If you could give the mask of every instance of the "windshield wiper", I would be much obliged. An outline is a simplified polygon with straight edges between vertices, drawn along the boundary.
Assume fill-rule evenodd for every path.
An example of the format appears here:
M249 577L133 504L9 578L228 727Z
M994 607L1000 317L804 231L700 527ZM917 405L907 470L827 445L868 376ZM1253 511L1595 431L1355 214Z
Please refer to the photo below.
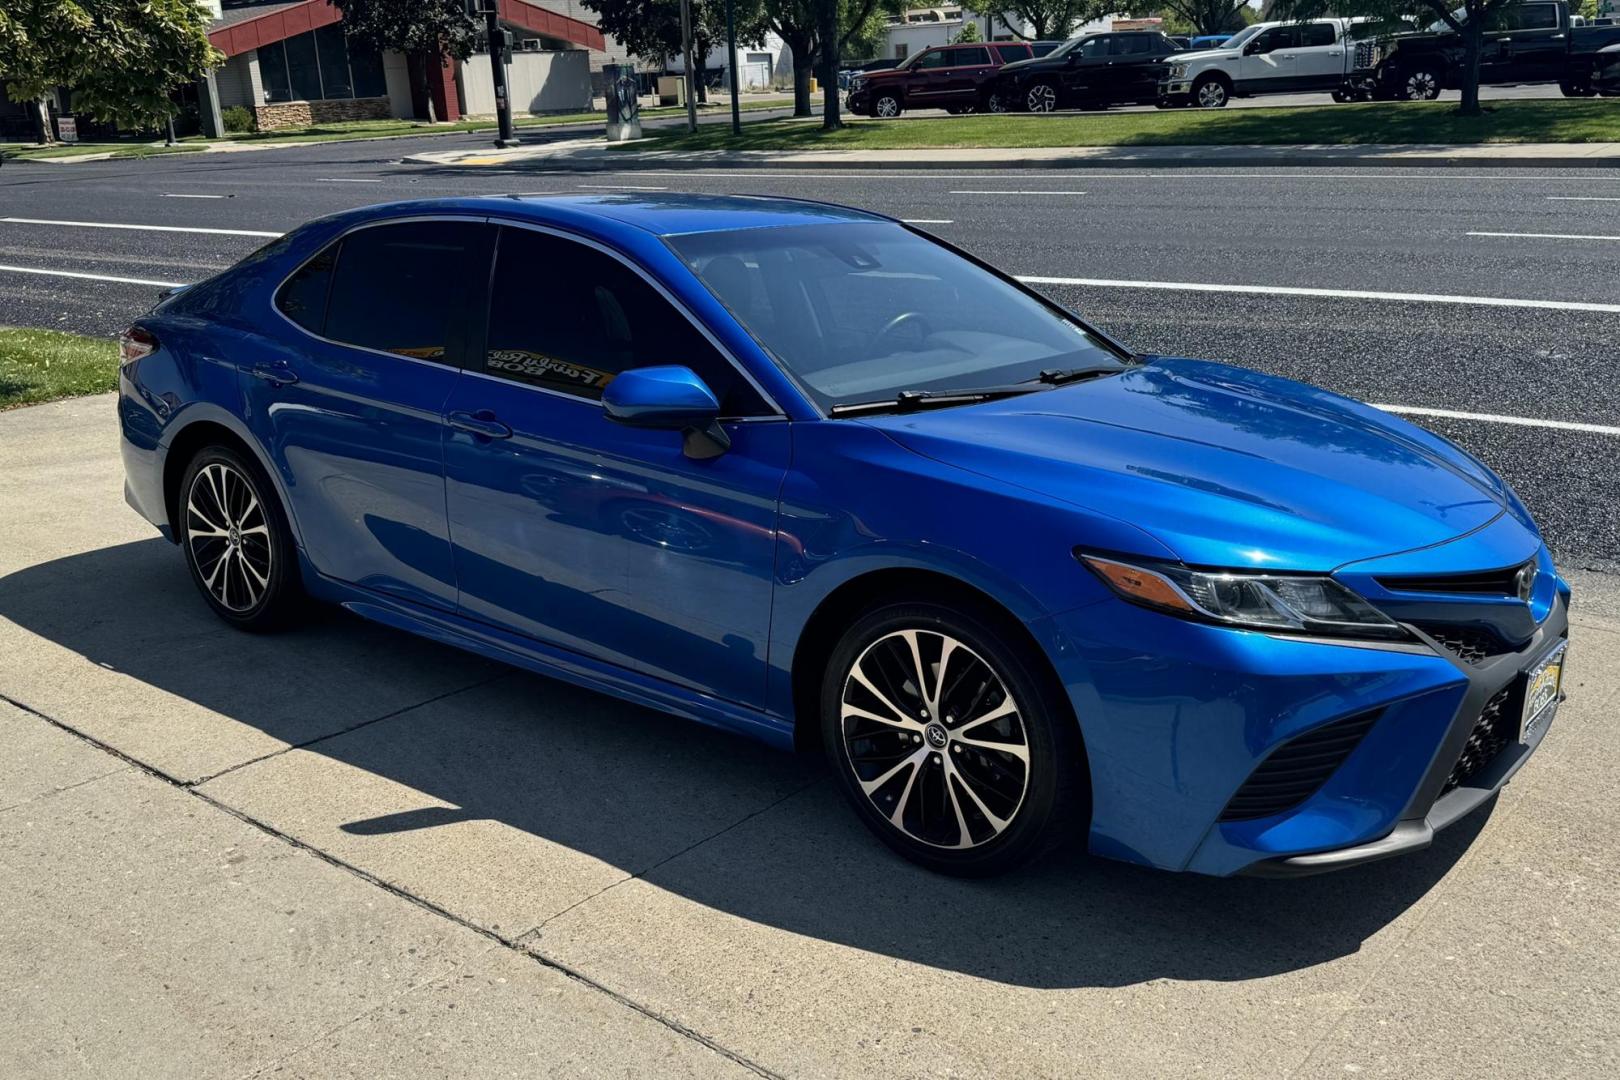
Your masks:
M977 388L924 391L920 390L904 390L890 398L863 402L835 404L828 409L829 416L837 416L889 412L909 412L927 408L944 407L988 401L1035 392L1045 388L1024 383L1012 385Z
M1103 365L1099 364L1065 369L1057 368L1043 370L1030 381L1055 386L1072 382L1091 377L1120 373L1124 369L1117 365Z

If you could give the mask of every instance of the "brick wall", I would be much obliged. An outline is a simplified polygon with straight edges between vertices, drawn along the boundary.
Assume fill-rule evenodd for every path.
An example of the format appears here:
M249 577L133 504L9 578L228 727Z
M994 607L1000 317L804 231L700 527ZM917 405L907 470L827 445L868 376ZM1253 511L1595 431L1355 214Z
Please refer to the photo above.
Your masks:
M265 131L309 126L322 123L372 119L385 119L392 116L388 97L369 98L282 102L256 106L254 110L258 130Z

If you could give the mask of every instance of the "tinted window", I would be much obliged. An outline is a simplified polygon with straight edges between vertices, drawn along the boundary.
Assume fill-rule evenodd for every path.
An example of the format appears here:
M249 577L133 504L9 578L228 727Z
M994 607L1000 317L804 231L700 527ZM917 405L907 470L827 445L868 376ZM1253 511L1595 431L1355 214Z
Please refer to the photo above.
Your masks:
M1555 5L1547 4L1530 4L1508 11L1504 20L1508 28L1520 30L1543 29L1555 29L1558 25L1558 13Z
M470 280L474 249L480 246L480 225L459 222L425 221L365 228L350 234L342 241L327 310L325 337L348 344L439 362L455 362L449 348L455 320L464 308L459 288Z
M1012 284L935 243L895 225L853 223L749 229L672 237L669 243L750 332L824 406L889 398L902 389L943 389L995 385L1032 379L1043 369L1117 363L1085 329Z
M991 64L988 48L980 46L981 47L959 48L952 50L953 55L951 61L952 66L979 66Z
M1081 43L1076 51L1084 58L1100 58L1108 55L1110 38L1105 36L1099 36L1088 39Z
M283 314L310 332L323 336L328 294L333 270L336 264L338 245L335 243L310 260L282 285L276 297L276 305Z
M386 82L381 54L374 51L368 51L357 42L349 41L350 66L353 77L355 97L382 97L387 95Z
M1294 27L1275 27L1265 31L1256 38L1256 53L1263 53L1291 47L1294 39Z
M1333 45L1336 40L1334 27L1330 24L1324 23L1313 23L1300 27L1300 39L1299 43L1301 47L1320 47Z
M279 41L260 46L257 52L261 73L262 84L265 101L272 103L290 101L292 97L288 76L284 44Z
M1002 63L1010 63L1031 58L1031 50L1029 46L1013 45L1000 45L996 47Z
M294 100L319 100L323 97L314 36L312 33L304 33L285 39L285 52L292 92Z
M678 310L639 275L617 259L574 241L523 229L502 230L491 294L485 365L487 373L595 400L615 375L630 368L670 364L689 366L711 387L727 416L759 415L770 411L738 372Z
M920 69L942 68L950 65L949 55L943 49L921 54L913 67Z
M350 80L348 59L342 30L338 24L332 24L316 30L313 35L319 60L321 82L324 95L328 99L354 97L353 88Z
M1058 47L1059 43L1045 42L1037 42L1032 45L1031 49L1034 57L1043 57L1051 53Z
M1117 56L1150 55L1155 51L1155 43L1153 35L1139 34L1114 36L1111 43L1110 55Z

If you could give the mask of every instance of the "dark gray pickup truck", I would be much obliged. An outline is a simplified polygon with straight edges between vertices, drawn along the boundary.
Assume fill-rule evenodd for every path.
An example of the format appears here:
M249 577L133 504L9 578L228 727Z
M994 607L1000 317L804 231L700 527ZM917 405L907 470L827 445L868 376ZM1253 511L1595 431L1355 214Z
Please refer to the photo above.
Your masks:
M1528 0L1503 12L1497 26L1487 29L1482 40L1480 85L1512 85L1532 83L1558 83L1567 96L1589 96L1594 92L1591 78L1601 50L1620 41L1620 25L1572 26L1566 0ZM1459 73L1465 61L1465 38L1441 22L1423 32L1399 34L1357 45L1356 66L1361 70L1352 82L1365 96L1414 100L1434 99L1443 90L1460 86Z

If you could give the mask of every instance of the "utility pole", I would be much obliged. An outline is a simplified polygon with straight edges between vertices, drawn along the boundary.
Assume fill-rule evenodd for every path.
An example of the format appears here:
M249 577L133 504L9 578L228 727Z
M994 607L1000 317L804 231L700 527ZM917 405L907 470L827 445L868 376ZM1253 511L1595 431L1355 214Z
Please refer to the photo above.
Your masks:
M684 83L687 108L687 133L695 133L697 128L695 86L695 67L694 63L690 0L681 0L680 9L683 50Z
M728 53L728 64L733 136L741 136L739 92L739 76L736 68L737 60L737 45L735 23L735 0L726 0L726 10Z
M497 0L469 0L469 6L484 15L498 122L498 134L494 144L498 149L521 145L520 140L515 137L512 123L511 108L506 67L507 63L506 34L500 27Z

